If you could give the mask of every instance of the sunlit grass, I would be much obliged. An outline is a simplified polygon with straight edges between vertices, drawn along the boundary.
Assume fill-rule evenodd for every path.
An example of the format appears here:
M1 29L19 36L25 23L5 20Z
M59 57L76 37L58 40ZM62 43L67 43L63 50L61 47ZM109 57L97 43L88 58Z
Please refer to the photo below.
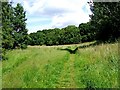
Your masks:
M88 87L105 88L110 88L115 87L113 88L118 88L118 81L117 83L118 77L118 44L103 44L96 46L83 49L79 49L79 53L77 54L76 55L75 67L77 78L76 77L77 83L80 87L82 86L78 83L81 83Z
M18 50L9 51L7 54L8 58L9 59L2 62L3 66L2 69L3 79L2 77L3 83L2 81L3 88L84 88L88 87L99 88L117 88L118 86L118 43L113 43L115 44L102 44L94 46L92 46L84 48L79 48L76 54L71 54L68 52L64 50L59 50L57 46L55 47L40 46L36 47L29 47L25 50Z
M8 54L8 56L11 56L12 54L12 57L8 57L10 58L6 61L3 61L3 76L4 74L3 81L3 87L36 87L48 87L54 83L57 79L58 78L63 66L65 61L66 61L68 57L68 53L66 51L62 52L59 51L59 53L56 49L46 48L29 48L26 50L22 50L24 51L18 50L10 51ZM16 55L13 55L13 51L14 53ZM17 83L12 83L12 82L16 82ZM52 81L51 83L48 81ZM12 63L13 60L13 65ZM11 66L10 64L11 62Z

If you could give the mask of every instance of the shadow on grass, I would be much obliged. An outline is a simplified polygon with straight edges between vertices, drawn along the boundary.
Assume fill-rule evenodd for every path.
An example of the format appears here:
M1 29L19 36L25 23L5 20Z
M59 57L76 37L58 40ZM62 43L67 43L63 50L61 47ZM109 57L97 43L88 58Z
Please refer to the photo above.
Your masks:
M71 54L76 54L76 52L77 52L79 48L83 48L92 47L102 44L109 44L114 43L119 41L111 42L106 42L100 41L96 41L87 45L84 45L84 42L83 45L79 46L75 46L74 48L69 47L63 48L56 48L59 50L63 50L67 51Z
M99 42L96 42L92 43L88 45L76 46L74 48L70 47L62 48L58 48L58 50L63 50L67 51L71 54L76 54L79 48L84 48L97 45L99 44Z
M62 49L59 50L65 50L69 52L71 54L75 54L77 52L78 48L77 46L76 48L72 49L68 48Z
M92 46L95 46L101 44L101 42L95 42L93 43L92 43L88 45L86 45L78 46L78 48L84 48Z

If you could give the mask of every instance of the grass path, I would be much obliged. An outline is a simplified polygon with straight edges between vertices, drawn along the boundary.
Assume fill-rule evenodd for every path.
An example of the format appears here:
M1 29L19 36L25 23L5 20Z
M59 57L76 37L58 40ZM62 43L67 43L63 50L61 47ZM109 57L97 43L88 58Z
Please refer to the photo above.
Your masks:
M74 68L75 55L74 54L70 54L69 60L64 64L64 67L61 73L61 75L59 79L57 80L59 81L57 86L55 87L64 88L76 88L77 87L74 79L75 79Z

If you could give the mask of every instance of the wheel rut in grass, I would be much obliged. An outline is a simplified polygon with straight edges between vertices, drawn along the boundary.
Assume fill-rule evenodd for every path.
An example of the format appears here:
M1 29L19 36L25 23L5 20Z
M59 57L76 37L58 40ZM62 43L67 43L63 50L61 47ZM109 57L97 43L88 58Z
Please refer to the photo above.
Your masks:
M65 87L70 88L76 88L77 87L75 81L74 67L75 55L76 54L70 54L69 60L64 64L64 67L61 73L61 75L59 79L58 80L58 84L55 86L61 88L67 88Z

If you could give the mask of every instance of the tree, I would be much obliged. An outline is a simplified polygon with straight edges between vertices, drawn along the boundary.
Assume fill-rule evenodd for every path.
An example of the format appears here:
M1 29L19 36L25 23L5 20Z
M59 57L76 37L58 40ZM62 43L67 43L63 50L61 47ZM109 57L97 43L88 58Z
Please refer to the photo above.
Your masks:
M30 40L29 43L31 45L45 45L43 44L48 45L55 45L70 44L79 43L80 41L80 39L79 28L73 25L70 25L66 27L61 29L57 28L51 29L46 30L38 31L35 33L30 33L29 35L31 39L30 38L31 42Z
M27 32L26 25L25 21L26 21L25 17L25 13L23 7L19 4L16 5L18 6L14 8L13 6L12 8L12 3L6 2L2 2L2 33L0 33L2 36L2 59L6 59L5 56L6 51L8 50L15 49L17 47L22 48L26 48L27 42Z
M25 46L27 43L27 32L26 25L25 21L28 20L24 17L26 17L25 12L23 8L20 4L16 4L18 5L14 8L12 7L12 3L6 2L2 2L2 48L9 49L13 49L17 47L21 48L25 48L27 46Z
M13 8L10 3L6 2L2 2L2 48L8 49L12 49L13 48L13 44L15 40L14 39L12 35L13 31L13 25L12 20L14 19L13 16Z
M120 13L119 15L120 11L120 2L116 2L112 3L108 2L104 3L106 2L102 3L104 2L98 3L99 2L94 2L94 16L92 18L92 22L91 20L92 24L91 25L95 27L96 31L96 38L97 40L106 41L114 41L114 40L119 38L120 34L120 26L119 28L120 22Z
M14 48L18 47L21 48L26 48L27 42L27 32L28 30L26 28L26 22L24 21L28 20L26 18L26 11L25 13L23 6L22 8L21 4L18 3L16 7L14 9L14 13L13 28L14 30L13 35L15 40L14 44Z
M91 26L91 22L86 22L88 23L81 23L79 26L80 33L81 37L81 42L85 42L88 41L86 42L90 41L95 40L95 31L92 25Z

